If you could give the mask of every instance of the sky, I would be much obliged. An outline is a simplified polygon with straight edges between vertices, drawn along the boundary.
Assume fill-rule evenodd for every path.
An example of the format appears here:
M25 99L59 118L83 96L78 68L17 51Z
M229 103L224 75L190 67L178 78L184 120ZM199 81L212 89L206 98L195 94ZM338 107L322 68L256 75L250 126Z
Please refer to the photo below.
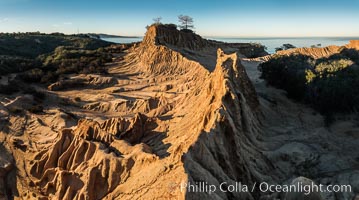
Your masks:
M103 33L127 36L143 36L146 31L145 27L153 22L153 18L162 16L162 23L173 23L178 24L177 16L181 14L191 16L194 20L195 32L201 35L211 37L299 37L332 36L346 36L351 37L359 36L359 0L152 0L103 0L99 1L87 0L60 0L56 1L46 0L0 0L0 32L25 32L38 31L47 33L56 32L62 32L68 34L79 33Z

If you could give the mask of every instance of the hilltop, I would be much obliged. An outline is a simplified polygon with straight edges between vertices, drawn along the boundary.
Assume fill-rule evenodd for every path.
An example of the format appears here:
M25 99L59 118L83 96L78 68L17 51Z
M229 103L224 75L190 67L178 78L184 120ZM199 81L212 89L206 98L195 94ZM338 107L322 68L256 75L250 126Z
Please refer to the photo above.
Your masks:
M73 55L76 52L82 54L87 51L86 57L94 56L95 52L106 47L110 47L113 43L91 38L83 35L66 35L58 33L50 34L44 34L36 32L34 33L4 33L0 34L0 75L4 75L11 73L22 72L30 69L39 68L46 68L46 59L57 53L65 49L69 51L71 50ZM92 60L99 59L93 57Z
M84 35L67 35L59 33L48 34L44 34L36 32L34 33L0 33L0 55L15 56L19 56L27 58L35 58L40 55L50 53L54 51L57 47L61 46L65 46L74 48L78 48L86 50L94 50L103 47L109 46L112 43L104 41L93 39L88 36Z
M204 168L192 167L200 162L204 166L212 162L220 164L219 159L226 159L235 152L241 153L227 162L235 162L248 151L240 152L244 147L241 140L229 141L222 135L224 130L233 137L250 137L252 131L256 132L257 121L255 117L258 107L258 99L239 59L241 55L235 51L242 50L242 45L227 46L226 53L217 47L226 47L225 44L206 40L192 33L184 33L177 30L170 30L165 26L152 26L148 30L143 42L127 50L124 56L108 66L107 73L82 75L64 74L62 79L48 86L49 91L37 85L34 90L42 94L36 97L30 93L23 95L19 93L8 96L9 102L3 99L2 130L1 137L16 163L9 160L11 168L7 168L11 175L5 177L5 185L12 185L8 190L13 194L41 197L52 196L59 199L78 199L84 196L91 199L110 198L128 199L133 198L157 198L161 196L176 196L184 198L186 194L175 188L173 192L167 189L172 184L195 180L199 174L208 173ZM206 156L209 160L197 160L200 145L220 139L229 145L218 153L219 158L212 158L211 153ZM222 166L225 171L213 174L218 180L238 174L228 165ZM223 146L218 144L206 144L208 150L214 152ZM91 188L95 187L95 183L102 183L103 187L95 192ZM234 124L230 123L235 116L244 118ZM178 39L182 37L196 40L189 43ZM250 151L246 156L253 154L257 157L262 155L255 151ZM15 178L14 174L25 174L22 179ZM20 184L27 185L21 189L15 185ZM164 188L160 192L151 188ZM20 126L28 127L22 132ZM16 120L20 123L8 123ZM249 166L242 170L251 170ZM242 113L242 108L249 112ZM246 130L252 126L254 130ZM14 171L14 165L19 170ZM205 61L204 54L209 60ZM50 179L54 183L49 185ZM25 159L31 157L32 161Z

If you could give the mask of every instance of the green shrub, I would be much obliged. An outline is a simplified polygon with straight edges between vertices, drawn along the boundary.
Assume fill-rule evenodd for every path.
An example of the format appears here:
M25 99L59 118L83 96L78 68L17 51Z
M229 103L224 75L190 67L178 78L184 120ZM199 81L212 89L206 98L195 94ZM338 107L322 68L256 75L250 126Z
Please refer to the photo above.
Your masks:
M306 74L306 70L310 70L313 69L314 62L313 58L307 56L301 55L294 55L290 56L276 56L267 62L259 65L259 69L262 73L260 77L266 80L268 84L281 88L287 91L289 97L301 100L305 95Z
M101 40L95 39L80 35L66 35L58 33L54 34L45 34L37 33L27 34L23 33L7 34L0 34L0 55L16 56L34 59L40 55L45 54L52 53L57 47L62 46L84 49L89 50L93 50L97 49L101 47L106 47L111 45L112 43Z
M58 79L58 75L55 73L57 72L49 71L41 78L40 82L43 83L52 83L57 81Z
M32 33L24 33L6 34L0 33L0 75L4 75L10 73L15 73L22 72L36 68L43 70L44 74L43 75L47 74L47 71L56 71L59 66L62 66L57 75L49 77L46 79L51 80L60 74L65 73L78 73L90 63L94 60L99 60L102 65L110 56L107 52L107 47L110 47L113 43L91 38L85 35L66 35L58 33L52 34L43 34L36 32ZM31 71L33 72L28 72L22 77L28 81L33 81L31 78L39 79L38 76L39 71ZM70 65L67 70L65 65Z
M25 81L28 82L39 82L42 78L44 76L44 72L40 69L38 68L34 68L36 69L32 69L25 72L20 75L20 78Z
M310 90L307 101L313 105L317 109L321 112L325 114L329 114L339 112L350 112L359 109L359 71L358 66L352 65L342 68L343 66L337 62L334 62L329 65L327 69L333 70L333 63L338 63L336 71L332 72L326 72L318 73L317 75L307 86Z
M1 57L0 55L0 75L4 75L9 73L13 73L20 72L30 69L31 69L37 66L41 66L41 62L40 64L37 60L24 58L15 56L6 56L2 55Z
M344 49L339 53L327 58L323 58L316 60L310 57L301 55L280 56L278 55L267 62L261 64L259 68L262 73L261 78L265 79L269 84L287 91L289 97L309 104L328 117L335 113L345 113L354 111L359 109L359 68L355 61L359 56L358 51Z
M64 74L79 73L104 73L105 71L103 66L108 62L112 62L112 57L104 50L106 49L101 48L97 50L89 50L75 49L63 47L58 47L53 54L49 55L46 57L42 57L45 67L52 69L56 69L55 73L56 73L57 77Z
M294 45L290 44L283 44L282 46L275 48L276 53L278 51L286 50L294 48L296 48Z
M350 49L344 48L341 52L340 54L351 60L358 65L359 65L359 51L355 49Z

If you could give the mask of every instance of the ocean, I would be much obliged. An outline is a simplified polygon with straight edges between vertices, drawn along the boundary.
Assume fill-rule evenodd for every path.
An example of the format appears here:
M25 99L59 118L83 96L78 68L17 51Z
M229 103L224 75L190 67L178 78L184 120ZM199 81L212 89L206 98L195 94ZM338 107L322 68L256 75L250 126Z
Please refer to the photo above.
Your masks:
M118 37L114 38L100 38L103 40L116 43L121 44L126 44L135 42L139 42L142 41L143 37L129 38L121 38Z
M297 47L310 47L313 45L319 45L323 47L331 45L336 45L341 46L349 43L349 40L359 40L359 37L295 37L297 38L291 37L261 37L256 38L242 37L235 38L215 37L205 37L205 38L224 42L235 43L259 43L267 47L266 51L271 54L275 53L275 48L276 48L288 43L293 45ZM142 40L142 36L138 38L104 38L104 40L113 42L118 43L127 43L138 42Z

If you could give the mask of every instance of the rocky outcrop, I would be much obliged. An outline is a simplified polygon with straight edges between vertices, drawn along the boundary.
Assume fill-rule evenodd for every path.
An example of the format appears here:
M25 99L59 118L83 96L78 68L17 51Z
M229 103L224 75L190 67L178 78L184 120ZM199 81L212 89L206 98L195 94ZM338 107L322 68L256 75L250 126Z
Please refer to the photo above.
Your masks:
M53 91L58 91L63 90L80 87L91 86L95 88L100 88L112 86L116 84L117 84L117 80L112 77L102 77L97 75L93 75L91 76L83 76L75 77L69 80L63 80L53 83L52 84L48 86L48 90Z
M83 119L79 121L75 130L66 129L62 130L50 150L37 153L29 171L30 175L37 180L32 184L45 196L52 196L57 199L102 199L109 194L129 177L134 160L129 157L127 158L122 156L123 152L122 149L126 146L119 147L118 140L123 140L134 145L141 142L142 137L145 132L144 128L145 118L141 115L137 115L131 119L117 118L111 119L100 124L96 121ZM101 184L101 189L97 187Z
M169 26L150 26L143 42L128 49L126 56L110 67L107 75L84 75L68 78L51 86L42 114L34 114L25 111L18 115L6 113L7 123L5 128L1 128L0 141L6 141L7 147L14 157L16 169L11 191L17 191L17 197L25 199L224 199L273 199L287 194L262 194L257 187L252 192L218 191L211 194L204 192L194 192L181 185L185 183L197 184L200 182L218 186L225 181L229 186L238 182L248 185L265 181L269 183L277 184L289 179L294 167L302 165L303 170L307 165L305 159L297 159L296 155L302 152L295 149L289 154L285 148L271 153L269 146L263 146L266 134L262 129L264 114L257 94L241 61L242 53L237 45L219 43L203 39L191 32L179 31ZM59 103L58 96L62 99L77 99L74 104ZM271 147L283 141L280 137L289 133L282 131ZM23 106L15 100L12 105ZM250 52L250 46L244 47Z
M153 44L158 45L169 46L174 47L180 49L187 48L193 50L198 50L202 48L208 47L210 45L214 45L212 41L212 43L189 30L184 30L178 31L176 25L153 25L149 27L148 26L148 30L143 40L142 44L147 45L151 45Z
M85 86L87 81L87 80L82 78L80 79L64 80L53 83L52 84L48 86L48 90L53 91L57 91L65 89L73 88L78 87Z
M41 115L25 116L23 121L11 124L9 129L20 132L16 138L12 139L18 146L9 148L15 155L21 176L16 180L24 186L18 190L25 197L60 199L145 199L174 198L179 199L214 198L206 193L191 193L181 189L181 183L202 181L217 184L226 180L231 182L238 181L249 184L264 179L271 179L265 173L272 168L266 161L255 163L254 158L264 161L263 155L257 150L256 137L259 133L258 108L259 104L257 95L239 58L242 56L234 46L225 49L217 48L224 44L206 40L191 32L181 31L165 26L151 26L141 44L132 48L118 66L109 69L109 75L82 75L63 80L48 86L52 93L65 98L69 95L80 96L79 92L71 92L76 88L86 88L85 93L72 105L63 105L64 107L78 105L75 110L72 106L72 111L80 116L77 124L70 129L75 117L62 116L57 110L55 114L45 112ZM243 198L254 198L253 194L248 193L238 194L230 192L216 194L219 199ZM65 123L66 117L72 123Z
M193 185L200 183L207 183L220 189L220 184L225 182L229 185L234 185L237 181L243 184L252 185L257 181L272 180L269 176L265 175L265 171L271 171L271 166L265 160L262 154L257 150L256 143L256 136L259 132L259 124L257 116L258 105L258 99L253 87L248 78L236 54L225 55L219 48L216 68L211 77L205 93L199 96L207 95L206 99L211 99L210 108L202 110L198 110L207 122L206 127L201 133L195 143L183 157L185 169L188 174L188 180ZM229 192L225 193L217 189L215 194L201 193L190 191L186 193L186 198L191 199L252 199L257 195L246 192Z
M103 122L101 124L95 121L91 120L84 119L80 120L78 124L76 129L74 130L74 134L79 136L84 139L91 141L96 141L101 142L108 145L115 140L114 137L119 139L124 140L132 144L136 144L141 142L142 137L144 136L145 128L146 116L140 114L136 114L133 118L129 119L123 118L112 118Z
M241 63L237 53L225 54L221 49L217 49L217 59L214 71L210 72L199 63L168 47L144 42L129 58L138 62L135 66L139 66L138 71L143 73L169 76L174 73L180 81L184 77L189 77L186 82L189 86L184 95L178 95L176 103L167 114L181 116L179 121L175 124L169 124L166 141L170 142L172 146L168 149L169 157L174 167L171 173L181 173L176 179L169 174L163 174L161 177L174 185L172 196L180 190L179 186L181 182L205 182L217 185L223 181L242 181L249 184L264 179L272 180L263 173L271 168L267 162L255 163L252 159L262 157L261 153L256 150L256 136L259 130L257 115L259 105L256 93ZM227 194L218 192L216 196L221 199L244 198L253 198L251 193L236 193L228 192ZM205 193L184 192L185 198L194 199L202 198L209 199L215 197ZM158 197L155 191L150 190L141 197L148 198ZM162 189L163 195L172 195L167 191ZM129 195L124 195L120 198L129 198ZM152 185L158 185L157 181ZM150 41L147 37L146 41Z
M335 45L321 48L306 48L308 47L290 49L288 50L279 51L275 54L280 55L285 55L298 54L310 56L316 59L322 58L324 57L328 57L332 55L340 52L341 48L340 46L333 46Z
M46 152L40 152L31 167L30 175L39 180L34 182L34 187L38 189L45 196L52 196L57 199L101 199L112 190L128 175L128 171L127 167L121 164L121 160L114 154L108 154L108 150L100 143L94 143L85 139L78 135L74 135L71 130L62 130L59 137L50 150ZM95 190L100 184L102 189ZM129 162L126 159L123 163Z
M188 50L193 51L202 51L206 50L210 48L215 49L220 48L224 49L229 48L236 50L243 55L250 58L256 57L260 57L268 55L263 45L251 43L227 43L211 40L207 40L196 34L190 30L184 30L178 31L175 25L153 25L149 27L148 26L148 30L143 40L142 44L147 46L152 44L166 46L180 52L185 53L184 51Z
M238 49L238 52L243 55L247 58L253 58L264 57L270 54L266 53L265 46L261 45L263 44L253 43L227 43L223 46L230 46L235 49ZM224 48L226 47L221 47Z
M359 40L350 40L349 44L345 45L346 48L359 50Z
M313 57L315 59L323 58L325 57L329 57L335 54L339 53L345 48L351 49L355 49L359 50L359 40L351 40L349 44L342 46L336 46L334 45L321 48L309 48L305 47L301 48L296 48L275 52L277 53L273 55L286 55L299 54ZM266 60L270 59L271 58L266 58Z

